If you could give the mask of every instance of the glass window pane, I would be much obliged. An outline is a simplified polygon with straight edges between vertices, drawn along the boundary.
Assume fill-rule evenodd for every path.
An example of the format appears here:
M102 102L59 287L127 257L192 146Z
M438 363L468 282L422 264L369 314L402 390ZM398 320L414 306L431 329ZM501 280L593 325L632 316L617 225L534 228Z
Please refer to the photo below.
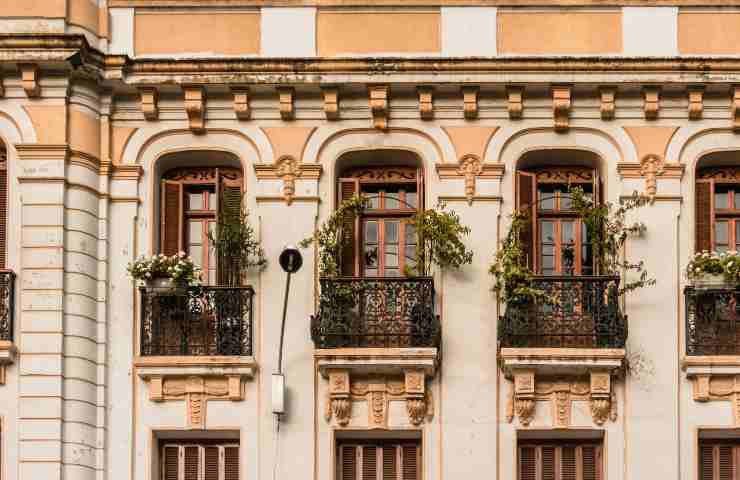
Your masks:
M715 208L722 209L729 208L729 196L726 188L722 188L718 187L715 192L714 200L715 204Z
M378 263L378 250L376 246L366 246L364 253L364 262L365 267L376 267Z
M540 242L554 243L555 240L554 235L554 222L544 220L540 222Z
M211 285L216 285L216 270L214 269L209 269L208 274L208 284Z
M216 208L217 203L216 196L215 192L208 192L209 204L209 210L215 210Z
M543 244L541 248L542 255L553 256L555 251L555 246L553 245Z
M378 221L368 221L365 225L365 243L378 243Z
M418 197L417 192L413 191L411 192L406 192L406 203L405 207L414 209L417 208L418 204Z
M189 221L189 235L188 239L190 244L203 244L203 238L202 223L199 221Z
M197 266L202 267L203 247L199 245L191 245L189 249L189 255L192 257L193 261Z
M367 276L370 277L374 277L378 276L378 270L375 268L366 268L364 272L366 277Z
M416 248L415 244L410 246L406 246L405 249L405 255L406 263L410 266L414 266L412 265L416 258Z
M560 209L562 209L567 210L572 208L572 200L571 196L567 192L563 192L562 194L561 192L560 203Z
M385 276L390 277L399 277L400 275L400 270L396 268L397 269L386 269L384 273L385 273Z
M541 259L541 261L543 272L547 270L554 270L555 264L554 260L554 256L551 256L543 255Z
M406 245L410 245L418 243L417 242L417 237L414 225L409 224L405 224L405 241Z
M385 264L386 268L393 267L399 267L398 249L398 245L385 245Z
M555 203L554 190L551 186L543 185L538 187L538 203L537 208L540 210L553 210L555 207Z
M387 219L384 223L385 233L385 243L397 244L399 240L399 235L400 221L387 221Z
M395 191L385 191L385 209L397 209L400 207L399 196L399 192Z
M202 192L197 192L193 193L189 193L188 196L189 200L188 204L188 208L192 210L199 210L204 208L203 201L203 196Z
M715 224L715 241L717 245L728 245L729 236L728 223L725 221L720 221Z
M380 209L380 200L379 191L377 187L367 186L362 186L362 195L367 199L368 209Z
M735 250L740 250L740 220L735 220L735 241L736 245Z
M563 221L561 224L561 230L562 242L567 244L568 243L575 243L575 221Z

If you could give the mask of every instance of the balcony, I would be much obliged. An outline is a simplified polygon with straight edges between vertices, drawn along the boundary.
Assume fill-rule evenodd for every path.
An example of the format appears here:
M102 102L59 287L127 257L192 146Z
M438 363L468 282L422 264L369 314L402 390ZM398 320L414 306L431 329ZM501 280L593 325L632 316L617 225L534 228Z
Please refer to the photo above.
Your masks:
M6 366L14 362L16 351L13 334L14 330L14 303L15 297L14 293L15 273L9 270L2 270L0 273L0 385L5 384L5 370Z
M740 356L740 290L727 288L707 289L696 289L688 286L684 291L686 313L685 317L686 327L686 356Z

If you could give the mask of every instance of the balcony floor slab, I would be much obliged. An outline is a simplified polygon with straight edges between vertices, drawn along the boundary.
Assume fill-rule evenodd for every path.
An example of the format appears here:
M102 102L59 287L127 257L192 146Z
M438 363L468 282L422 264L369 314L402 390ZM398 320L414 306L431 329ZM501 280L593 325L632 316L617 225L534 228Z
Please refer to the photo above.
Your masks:
M435 348L339 348L337 349L319 349L314 351L314 356L317 361L320 373L326 378L331 370L348 370L352 373L361 374L397 374L409 369L423 370L428 377L435 374L439 359L439 350Z
M502 367L507 378L512 378L514 370L533 370L538 375L558 375L562 374L575 375L585 374L591 371L613 371L622 367L625 357L625 349L561 348L502 348L500 352Z
M255 360L250 356L229 357L213 356L215 357L195 356L153 356L149 357L137 357L134 363L138 376L144 379L155 377L219 376L231 376L236 375L249 378L253 377L257 367Z

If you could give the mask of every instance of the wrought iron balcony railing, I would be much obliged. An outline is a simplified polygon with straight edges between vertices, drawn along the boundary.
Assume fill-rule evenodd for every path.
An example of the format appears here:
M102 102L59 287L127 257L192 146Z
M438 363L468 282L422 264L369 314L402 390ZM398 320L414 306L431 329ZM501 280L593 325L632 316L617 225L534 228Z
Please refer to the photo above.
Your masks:
M176 292L142 288L141 293L141 356L252 356L252 315L253 291L252 287L208 287L190 288L186 291Z
M0 340L5 341L13 341L14 321L14 294L15 272L8 270L0 271Z
M686 342L686 354L690 356L719 355L740 355L740 289L725 288L697 289L688 286L684 291L685 302Z
M311 321L311 334L316 348L377 347L439 347L441 328L439 317L435 314L433 278L428 277L406 278L351 278L320 279L321 291L318 311Z
M532 287L544 290L549 300L507 304L504 316L500 318L499 333L502 347L609 348L623 348L627 337L627 318L621 313L619 303L619 276L536 276Z

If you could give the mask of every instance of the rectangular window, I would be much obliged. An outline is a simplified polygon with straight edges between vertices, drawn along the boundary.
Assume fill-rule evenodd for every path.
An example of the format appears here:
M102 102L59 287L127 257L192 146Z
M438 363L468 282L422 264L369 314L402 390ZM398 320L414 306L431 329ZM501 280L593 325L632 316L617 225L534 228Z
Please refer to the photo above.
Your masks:
M409 441L384 441L380 442L340 441L337 445L337 461L336 480L421 480L421 450L419 441L407 440Z
M695 206L696 224L696 251L709 250L720 252L740 249L740 185L724 178L700 178L696 185L696 202ZM725 177L732 178L729 174ZM700 177L704 176L700 171Z
M698 467L699 471L698 476L698 480L740 480L740 442L736 441L701 440L699 444L699 463Z
M166 442L162 445L160 458L162 475L160 480L239 480L239 445L234 443L219 442L181 443Z
M560 442L552 441L520 441L518 446L517 475L517 480L603 480L602 449L601 442L589 441L564 441Z

